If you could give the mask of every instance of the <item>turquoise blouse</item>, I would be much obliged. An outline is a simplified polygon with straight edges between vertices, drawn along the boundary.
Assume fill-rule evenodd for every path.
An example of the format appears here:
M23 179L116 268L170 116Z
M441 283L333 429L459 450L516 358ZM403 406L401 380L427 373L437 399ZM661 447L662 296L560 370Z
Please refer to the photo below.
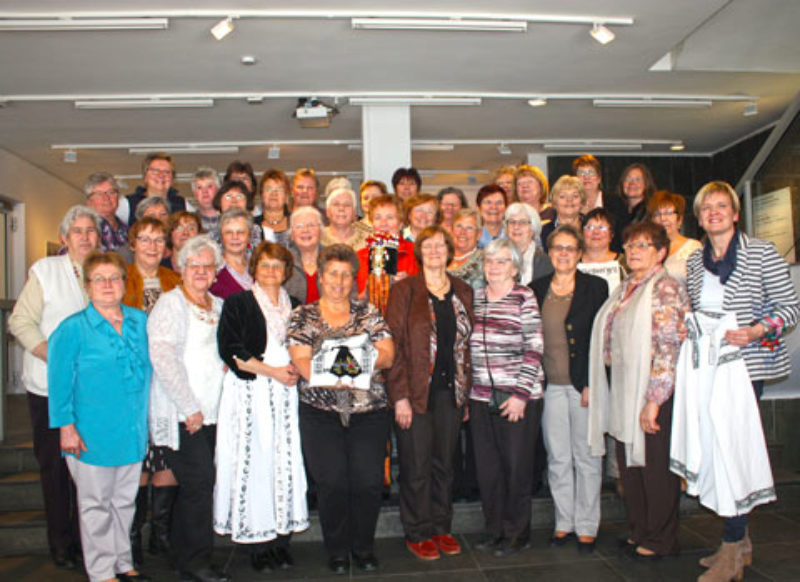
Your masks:
M88 464L103 466L120 466L143 461L146 453L148 440L148 402L152 368L149 358L146 325L146 315L143 311L122 305L123 320L121 336L90 302L87 308L65 319L48 339L48 368L50 428L56 428L74 423L88 450L80 455L80 460Z

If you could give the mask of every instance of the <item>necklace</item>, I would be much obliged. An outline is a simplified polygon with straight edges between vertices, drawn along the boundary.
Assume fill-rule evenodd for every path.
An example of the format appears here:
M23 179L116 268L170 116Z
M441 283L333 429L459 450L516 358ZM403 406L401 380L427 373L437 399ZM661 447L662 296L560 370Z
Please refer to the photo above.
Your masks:
M264 214L263 220L267 225L271 226L275 226L279 224L286 218L285 215L281 214L279 218L276 220L272 220L268 218L266 214Z
M429 291L435 295L438 296L448 289L450 283L449 278L445 277L444 283L440 286L435 288L428 284L426 285Z
M475 253L477 251L477 247L463 255L457 255L453 257L453 261L457 262L461 262L465 260Z

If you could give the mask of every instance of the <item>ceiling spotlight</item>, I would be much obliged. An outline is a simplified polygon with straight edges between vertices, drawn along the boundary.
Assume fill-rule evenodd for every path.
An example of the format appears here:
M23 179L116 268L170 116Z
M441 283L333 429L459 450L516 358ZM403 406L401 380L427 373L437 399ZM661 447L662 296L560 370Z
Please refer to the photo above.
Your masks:
M744 105L743 110L743 117L749 117L754 116L758 114L758 108L757 103L754 101L748 103Z
M249 66L256 64L257 60L254 56L250 55L246 55L241 57L240 61L242 65Z
M513 154L511 148L506 144L502 143L498 145L497 149L499 154L504 155L509 155Z
M72 149L63 152L63 163L70 163L74 164L78 162L77 152Z
M303 128L322 128L329 127L331 122L332 117L340 112L335 106L329 106L318 99L314 97L298 99L298 104L292 116L297 119Z
M233 20L232 17L227 17L216 24L212 27L210 31L212 35L215 39L219 41L223 39L228 35L234 30Z
M534 107L539 107L543 106L547 104L547 99L545 98L535 98L528 100L528 102L529 106Z
M608 28L604 24L600 23L594 23L590 34L599 44L605 45L611 42L615 39L615 34Z
M682 151L685 149L685 145L681 142L678 142L671 145L670 148L671 151Z
M272 160L281 158L280 157L280 147L278 146L273 146L268 149L268 159L272 159Z

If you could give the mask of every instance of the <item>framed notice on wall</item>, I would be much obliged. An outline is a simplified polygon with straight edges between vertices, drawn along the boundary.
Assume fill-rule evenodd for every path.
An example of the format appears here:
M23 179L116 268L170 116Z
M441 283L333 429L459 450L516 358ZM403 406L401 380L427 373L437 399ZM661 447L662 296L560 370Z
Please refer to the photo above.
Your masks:
M791 189L788 187L763 194L754 198L753 205L753 221L755 238L773 242L776 246L778 253L790 263L795 263L795 253L789 252L793 247L795 238L794 234L791 195Z

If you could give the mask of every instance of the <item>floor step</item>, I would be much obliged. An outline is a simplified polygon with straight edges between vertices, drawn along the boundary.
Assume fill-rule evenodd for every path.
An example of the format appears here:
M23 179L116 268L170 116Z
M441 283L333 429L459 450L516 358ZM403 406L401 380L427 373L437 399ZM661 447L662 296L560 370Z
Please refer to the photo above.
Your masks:
M0 475L6 475L26 471L38 471L38 466L30 441L24 443L9 445L0 445Z
M0 556L6 556L47 552L46 528L43 511L31 510L0 510ZM461 502L454 505L453 531L465 534L482 532L484 523L480 502ZM397 507L388 506L383 508L380 514L376 531L376 538L394 538L404 536ZM553 526L553 504L549 496L541 496L533 499L532 520L532 528L549 528ZM615 493L604 492L601 499L603 520L608 523L625 519L624 503ZM322 541L322 534L316 512L312 512L310 529L294 537L299 541ZM681 503L681 514L686 515L700 511L695 500L684 498ZM220 546L230 546L229 538L218 537L216 543ZM147 524L143 530L147 540L148 529Z
M43 498L38 471L26 471L0 477L0 511L20 511L43 510Z

